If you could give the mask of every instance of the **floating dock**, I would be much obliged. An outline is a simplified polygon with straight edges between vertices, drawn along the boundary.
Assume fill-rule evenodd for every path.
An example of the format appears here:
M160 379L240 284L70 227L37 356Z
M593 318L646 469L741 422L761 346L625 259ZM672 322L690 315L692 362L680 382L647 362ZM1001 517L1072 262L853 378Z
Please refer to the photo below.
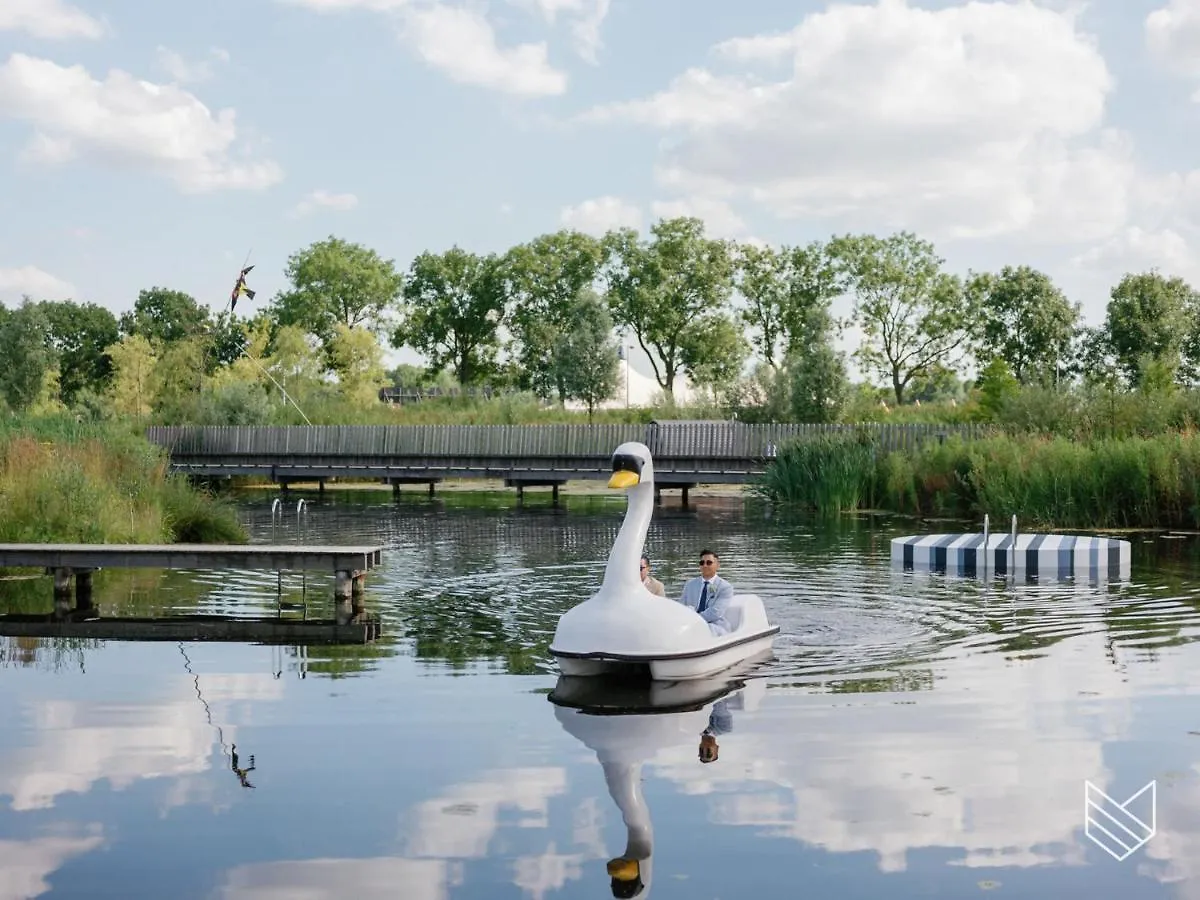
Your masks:
M1131 545L1128 541L1104 537L1033 533L984 533L913 535L894 538L891 543L892 567L903 571L926 572L971 577L1008 576L1044 579L1075 579L1124 581L1129 579L1131 568Z

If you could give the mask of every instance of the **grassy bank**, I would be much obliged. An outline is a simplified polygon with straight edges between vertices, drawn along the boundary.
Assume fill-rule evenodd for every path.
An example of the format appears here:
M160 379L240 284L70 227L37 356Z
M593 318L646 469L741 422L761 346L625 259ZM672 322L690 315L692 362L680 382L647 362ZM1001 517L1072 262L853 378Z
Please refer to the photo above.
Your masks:
M785 445L755 493L773 501L830 513L868 507L924 516L957 517L979 520L986 514L1003 523L1013 514L1030 527L1116 528L1135 527L1200 528L1200 436L1193 432L1173 432L1146 437L1100 438L1084 441L1029 435L999 436L967 441L956 438L927 444L912 452L880 453L867 436L827 436Z
M169 474L165 453L144 439L136 428L112 423L80 424L70 417L22 418L0 419L0 542L161 543L190 542L245 542L248 538L230 505L191 487L184 478Z

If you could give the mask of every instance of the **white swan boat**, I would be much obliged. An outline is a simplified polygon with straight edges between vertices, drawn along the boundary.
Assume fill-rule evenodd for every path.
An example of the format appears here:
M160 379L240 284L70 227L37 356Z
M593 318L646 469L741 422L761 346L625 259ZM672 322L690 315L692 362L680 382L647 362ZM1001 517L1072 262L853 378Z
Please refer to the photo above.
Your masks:
M730 626L729 634L713 635L705 621L692 609L672 599L653 595L641 582L638 566L653 511L653 463L648 446L638 442L620 444L613 455L610 488L627 490L628 504L625 518L609 556L603 582L598 592L562 615L549 649L564 676L603 676L618 673L648 674L652 680L675 681L709 677L771 648L779 627L769 624L761 598L754 594L734 594L725 616Z
M754 711L764 696L767 682L761 679L746 681L717 678L693 681L686 687L695 699L703 695L703 701L680 708L677 697L651 693L616 712L604 682L590 678L579 684L565 704L559 694L565 675L549 698L555 704L555 715L563 729L597 754L611 798L620 811L627 833L625 851L606 862L612 897L647 900L653 881L653 830L650 813L641 789L643 764L668 749L699 743L715 706L723 701L728 709Z

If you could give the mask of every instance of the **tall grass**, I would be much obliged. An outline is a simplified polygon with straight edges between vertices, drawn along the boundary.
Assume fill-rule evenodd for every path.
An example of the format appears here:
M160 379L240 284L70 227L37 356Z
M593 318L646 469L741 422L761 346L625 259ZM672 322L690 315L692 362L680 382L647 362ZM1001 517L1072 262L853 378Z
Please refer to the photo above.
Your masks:
M1032 435L998 436L966 442L959 438L925 444L912 451L874 452L868 464L862 438L801 442L781 452L758 487L758 493L777 502L829 511L849 509L851 498L871 497L881 507L907 514L981 519L985 514L1002 521L1013 515L1034 527L1126 528L1131 527L1200 527L1200 436L1193 432L1174 432L1147 437L1099 438L1083 441Z
M56 417L52 419L5 420L0 425L0 542L103 543L245 542L248 538L231 507L204 492L193 489L181 476L170 475L164 452L124 426L111 424L82 424Z
M808 438L782 443L762 482L750 488L761 497L825 513L841 512L858 508L873 486L875 448L869 435L863 433L845 434L824 433Z

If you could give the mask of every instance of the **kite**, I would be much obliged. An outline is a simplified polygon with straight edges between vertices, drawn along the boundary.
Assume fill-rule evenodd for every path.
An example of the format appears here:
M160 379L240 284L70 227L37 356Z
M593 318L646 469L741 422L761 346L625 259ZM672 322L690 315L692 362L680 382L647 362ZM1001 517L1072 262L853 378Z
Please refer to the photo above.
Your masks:
M240 273L230 297L230 309L231 313L234 311L238 297L242 295L247 296L250 300L254 299L256 292L246 286L246 275L254 268L254 264L243 268Z

